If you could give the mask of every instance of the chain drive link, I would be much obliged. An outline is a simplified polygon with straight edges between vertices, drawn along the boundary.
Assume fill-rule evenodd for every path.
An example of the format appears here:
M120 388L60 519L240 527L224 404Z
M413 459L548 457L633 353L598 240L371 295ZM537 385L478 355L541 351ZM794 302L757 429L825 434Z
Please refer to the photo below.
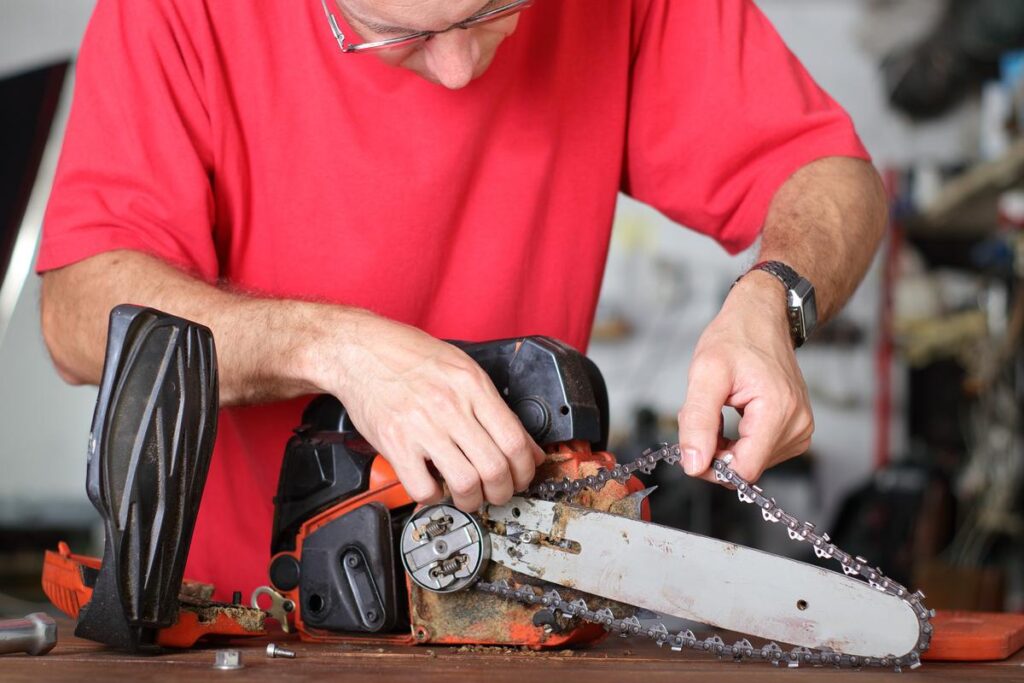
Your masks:
M673 634L658 620L645 625L636 617L616 618L610 609L591 610L584 600L565 601L555 590L542 593L530 585L515 587L507 581L475 583L475 589L506 599L545 608L587 622L602 625L606 630L624 637L648 637L660 646L669 645L675 652L686 648L714 654L722 658L749 659L796 667L800 665L848 667L891 667L898 671L903 667L918 668L921 654L928 649L932 634L930 619L935 613L923 605L924 594L919 591L913 593L869 564L863 557L853 556L832 544L827 534L817 532L813 523L802 521L782 508L759 487L748 482L731 469L725 460L715 459L712 464L716 478L733 486L740 501L760 508L764 522L784 525L791 540L811 545L816 556L836 560L846 575L861 577L874 588L907 603L915 613L920 627L917 646L907 654L879 657L850 655L828 648L813 649L796 647L786 651L773 641L756 648L746 638L727 645L718 634L700 640L689 629ZM595 474L573 479L548 480L531 487L526 495L546 500L570 499L584 490L598 491L611 480L624 484L636 472L651 473L659 463L676 464L681 458L679 445L663 444L646 450L637 460L610 468L600 468Z

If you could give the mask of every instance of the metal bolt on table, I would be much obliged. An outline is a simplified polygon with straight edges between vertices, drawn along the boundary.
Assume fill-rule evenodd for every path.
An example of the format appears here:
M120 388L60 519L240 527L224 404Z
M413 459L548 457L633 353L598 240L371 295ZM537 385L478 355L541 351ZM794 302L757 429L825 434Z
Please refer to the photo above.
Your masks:
M236 670L244 667L242 660L242 653L238 650L218 650L215 654L215 661L212 668L223 670Z
M287 658L292 659L296 657L296 653L295 652L279 646L274 643L268 643L266 650L266 656L270 658Z
M17 653L26 653L32 655L43 655L53 649L57 641L57 625L49 615L40 612L31 614L22 619L17 619L0 621L0 654Z

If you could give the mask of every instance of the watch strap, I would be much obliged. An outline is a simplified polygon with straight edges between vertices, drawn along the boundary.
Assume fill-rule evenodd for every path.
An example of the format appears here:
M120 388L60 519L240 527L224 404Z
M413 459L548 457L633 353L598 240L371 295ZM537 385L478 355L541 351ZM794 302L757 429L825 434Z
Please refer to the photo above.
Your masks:
M771 274L780 280L786 289L793 290L801 278L797 272L787 265L779 261L762 261L752 266L748 272L755 270L761 270Z
M782 283L786 291L787 314L792 341L795 347L801 347L817 323L817 316L813 285L785 263L777 261L763 261L754 265L734 282L734 286L745 275L755 270L761 270L774 276Z

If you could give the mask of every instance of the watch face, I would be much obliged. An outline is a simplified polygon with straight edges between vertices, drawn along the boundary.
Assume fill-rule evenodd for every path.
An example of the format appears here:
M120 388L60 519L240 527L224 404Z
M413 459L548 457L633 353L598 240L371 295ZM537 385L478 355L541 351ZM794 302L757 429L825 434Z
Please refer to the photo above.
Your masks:
M817 325L818 319L816 304L816 295L812 286L804 302L804 314L805 338L811 334L815 329Z
M788 298L791 326L794 338L794 343L800 347L817 326L817 313L814 289L808 280L801 278L788 293Z

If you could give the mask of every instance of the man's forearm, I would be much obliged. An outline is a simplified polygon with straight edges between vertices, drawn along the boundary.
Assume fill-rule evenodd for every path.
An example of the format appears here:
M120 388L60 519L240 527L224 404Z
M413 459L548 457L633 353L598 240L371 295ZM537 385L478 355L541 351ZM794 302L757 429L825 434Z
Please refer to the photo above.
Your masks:
M329 393L342 400L360 433L388 459L408 493L418 502L435 502L443 494L428 464L442 476L456 505L469 512L477 509L484 500L503 505L515 490L526 489L544 455L505 403L485 371L464 352L417 329L354 307L248 296L206 284L154 258L130 250L101 254L45 275L43 286L42 313L44 335L56 365L68 381L97 383L101 376L108 312L120 302L149 306L208 325L216 338L222 404L244 404L284 399L309 393Z
M702 335L691 362L686 401L679 415L679 437L687 473L715 480L708 467L716 452L734 455L733 467L747 479L756 480L765 468L808 450L814 427L808 392L797 363L788 324L783 284L771 274L755 270L742 278L730 292L719 313ZM763 232L760 259L783 261L805 277L815 286L819 319L826 320L835 315L853 292L870 262L886 224L886 200L875 170L866 162L844 158L828 158L810 164L793 175L775 195ZM723 444L718 435L723 407L732 407L741 412L738 441Z
M42 314L44 336L56 364L64 378L77 383L98 383L102 369L108 314L117 303L134 303L153 307L209 326L215 335L221 372L221 401L225 404L248 403L276 400L324 390L313 383L307 342L324 334L325 319L369 315L356 310L299 301L266 299L229 292L199 280L151 256L132 251L117 251L101 254L43 276ZM332 332L343 333L347 326L339 319Z
M811 163L792 176L775 195L767 217L761 241L760 260L779 260L789 265L814 284L819 318L823 322L834 316L851 296L869 266L887 222L887 204L882 184L874 168L867 162L852 158L830 157Z

